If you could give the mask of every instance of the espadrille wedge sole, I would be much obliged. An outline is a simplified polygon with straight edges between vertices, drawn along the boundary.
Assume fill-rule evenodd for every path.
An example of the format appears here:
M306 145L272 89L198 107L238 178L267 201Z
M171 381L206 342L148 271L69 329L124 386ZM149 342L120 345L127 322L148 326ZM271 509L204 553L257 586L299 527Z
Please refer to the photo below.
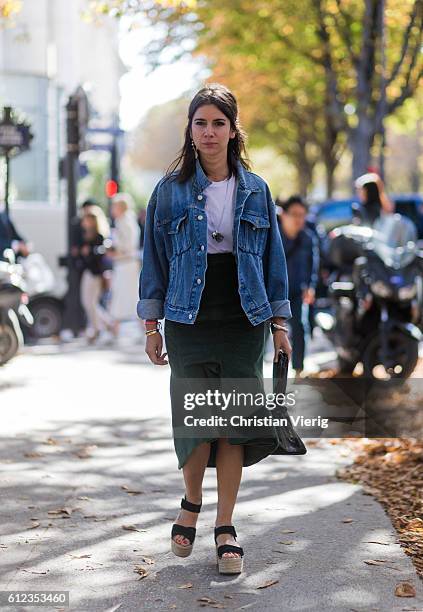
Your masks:
M196 533L196 527L187 527L176 523L172 525L171 538L171 549L174 554L179 557L188 557L192 551ZM199 513L201 509L201 504L194 504L186 500L186 495L181 501L181 508L194 513ZM189 545L184 545L177 543L173 538L177 535L181 535L190 541Z
M220 574L240 574L243 570L244 551L243 551L242 547L225 544L217 546L217 537L222 534L226 533L231 535L236 539L237 535L234 526L220 526L215 529L216 556L216 560L218 568ZM240 556L234 557L223 557L223 554L228 552L236 553Z

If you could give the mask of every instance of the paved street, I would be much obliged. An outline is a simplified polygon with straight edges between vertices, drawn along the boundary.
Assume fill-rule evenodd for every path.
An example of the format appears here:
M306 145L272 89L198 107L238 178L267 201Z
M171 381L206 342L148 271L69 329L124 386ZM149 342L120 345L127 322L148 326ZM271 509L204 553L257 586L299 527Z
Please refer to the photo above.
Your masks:
M176 516L183 488L170 433L168 386L169 370L148 364L139 330L135 325L116 346L87 347L82 340L62 345L47 344L29 348L0 371L0 403L3 415L0 452L1 520L0 551L1 589L35 590L50 589L70 591L70 611L196 610L201 607L234 610L332 611L379 611L423 610L423 588L410 561L396 541L396 534L381 506L356 485L337 480L335 471L353 460L347 445L320 441L302 457L271 457L245 470L234 522L246 552L245 574L235 578L217 575L212 533L215 509L215 470L207 469L203 503L193 555L182 561L169 552L170 525ZM394 597L395 585L408 580L416 587L416 597L407 599Z

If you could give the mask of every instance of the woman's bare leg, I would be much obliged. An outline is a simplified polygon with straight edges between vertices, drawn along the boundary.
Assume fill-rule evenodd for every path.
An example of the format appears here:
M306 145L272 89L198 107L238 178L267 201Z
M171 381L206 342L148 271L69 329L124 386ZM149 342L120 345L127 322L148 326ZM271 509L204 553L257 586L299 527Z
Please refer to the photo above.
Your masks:
M232 517L241 480L243 463L243 456L244 450L243 445L233 445L229 443L227 439L223 438L218 440L218 447L216 457L218 502L216 522L216 527L226 525L232 525ZM217 537L217 541L218 545L227 544L237 546L237 543L230 534L222 534ZM224 557L231 557L240 556L235 553L224 553Z
M205 469L207 465L210 453L210 443L202 443L195 448L190 455L186 463L182 468L185 483L186 499L195 504L201 503L202 497L202 486ZM198 514L185 510L181 508L176 522L181 525L189 527L195 527L198 518ZM189 545L189 540L181 535L177 535L173 538L178 544L185 545Z

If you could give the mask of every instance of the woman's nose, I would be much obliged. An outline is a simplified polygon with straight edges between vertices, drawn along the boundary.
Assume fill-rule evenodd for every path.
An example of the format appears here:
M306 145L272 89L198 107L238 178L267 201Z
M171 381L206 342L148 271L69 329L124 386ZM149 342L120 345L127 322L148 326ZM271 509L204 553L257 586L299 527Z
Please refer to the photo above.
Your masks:
M213 131L213 125L211 124L207 124L205 127L205 135L208 136L212 135Z

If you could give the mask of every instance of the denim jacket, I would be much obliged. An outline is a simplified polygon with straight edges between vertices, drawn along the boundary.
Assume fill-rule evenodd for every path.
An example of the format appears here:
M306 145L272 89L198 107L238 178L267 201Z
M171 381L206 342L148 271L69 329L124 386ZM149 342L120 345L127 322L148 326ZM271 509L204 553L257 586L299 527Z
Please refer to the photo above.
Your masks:
M196 319L204 286L207 263L207 215L205 211L206 196L202 193L210 183L197 159L195 175L184 183L178 183L175 174L160 180L154 190L147 208L143 262L139 288L138 317L145 319L166 319L192 325ZM236 190L233 233L233 252L237 260L239 290L241 305L251 323L257 325L273 316L292 318L288 297L288 286L286 262L274 206L268 186L263 179L248 171L238 162L238 173Z

